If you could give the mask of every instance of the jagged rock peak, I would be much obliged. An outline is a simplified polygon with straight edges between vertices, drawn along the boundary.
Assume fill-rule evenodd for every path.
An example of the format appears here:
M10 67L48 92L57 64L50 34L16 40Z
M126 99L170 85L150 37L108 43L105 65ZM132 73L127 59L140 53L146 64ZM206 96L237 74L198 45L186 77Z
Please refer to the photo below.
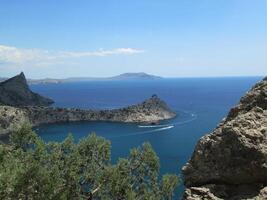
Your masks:
M166 104L155 94L153 94L150 98L143 102L146 103L162 103Z
M154 93L151 97L151 99L159 99L159 97L155 94Z
M17 76L21 77L26 80L26 78L24 72L22 72L18 75Z
M267 92L267 77L265 78L254 86L251 90L247 92L245 96L242 97L238 105L231 109L226 119L227 121L230 120L231 120L239 114L244 113L245 113L256 107L266 110L267 108L267 100L266 96Z
M244 97L242 97L239 104L231 110L226 119L222 121L218 127L210 134L203 136L196 145L194 152L189 162L183 167L184 181L186 187L184 198L188 200L207 199L219 200L220 199L267 199L267 79L265 78L254 86Z
M143 102L149 102L158 103L162 103L167 104L162 100L155 94L153 94L150 98Z
M1 85L6 85L11 83L14 84L12 83L19 84L23 84L23 86L27 86L27 81L23 72L21 72L21 73L11 78L6 80L1 83L0 84Z
M161 113L159 112L165 113L163 112L168 113L173 116L177 115L172 111L166 103L166 102L161 99L155 94L153 94L150 98L139 104L135 105L136 107L140 107L149 109L150 112L156 112L154 111Z
M27 83L25 76L23 72L20 73L20 74L9 79L1 83L0 84L0 104L8 105L13 106L47 106L53 103L53 101L52 100L41 96L31 91Z

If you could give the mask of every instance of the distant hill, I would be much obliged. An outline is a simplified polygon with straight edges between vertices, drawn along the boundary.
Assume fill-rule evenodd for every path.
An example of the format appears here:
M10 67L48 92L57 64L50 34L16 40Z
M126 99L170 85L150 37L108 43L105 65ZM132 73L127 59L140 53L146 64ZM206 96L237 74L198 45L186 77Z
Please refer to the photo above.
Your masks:
M20 73L20 74L16 76L6 80L0 83L0 104L14 106L47 106L53 103L53 100L43 97L40 95L31 91L28 85L25 77L23 73Z
M148 74L143 72L139 72L141 73L128 73L120 74L120 75L109 78L107 79L116 80L149 80L162 79L162 77L157 76Z
M30 84L53 84L69 82L73 82L90 81L99 81L126 80L155 80L162 79L162 77L148 74L143 72L138 72L140 73L124 73L116 76L108 77L73 77L62 79L44 78L46 79L27 79L27 82ZM0 77L0 82L3 81L7 80L9 78Z

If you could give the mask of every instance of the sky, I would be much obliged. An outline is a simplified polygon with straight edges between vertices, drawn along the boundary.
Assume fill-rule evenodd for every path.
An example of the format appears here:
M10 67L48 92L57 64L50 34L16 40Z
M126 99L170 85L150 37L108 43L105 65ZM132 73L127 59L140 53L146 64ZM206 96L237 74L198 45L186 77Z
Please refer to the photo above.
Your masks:
M22 71L30 78L100 77L111 76L127 72L144 72L167 77L199 77L222 76L262 76L267 75L267 0L261 0L63 0L47 0L43 1L29 0L0 0L0 77L10 77Z

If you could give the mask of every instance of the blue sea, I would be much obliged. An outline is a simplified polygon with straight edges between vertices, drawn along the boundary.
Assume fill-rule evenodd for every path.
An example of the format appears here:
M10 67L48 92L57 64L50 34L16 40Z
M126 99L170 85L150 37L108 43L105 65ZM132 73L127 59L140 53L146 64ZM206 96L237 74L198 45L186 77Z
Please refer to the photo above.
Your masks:
M100 81L36 85L31 85L32 90L48 97L52 98L56 103L52 106L65 107L72 107L102 109L109 109L118 108L138 103L150 97L151 95L156 94L168 104L172 110L176 111L178 115L175 119L164 121L158 126L145 127L139 124L100 122L86 122L64 123L45 125L40 126L36 129L38 134L46 141L61 141L71 132L77 141L82 138L93 132L112 141L112 158L114 163L120 157L124 157L128 155L129 151L132 147L136 147L147 141L151 143L161 161L161 173L173 173L180 174L182 166L187 162L190 157L199 138L213 130L216 126L227 114L230 108L237 104L239 100L255 83L259 81L262 77L230 77L228 78L188 78L166 79L150 81ZM176 198L182 195L183 186L181 185L176 192Z

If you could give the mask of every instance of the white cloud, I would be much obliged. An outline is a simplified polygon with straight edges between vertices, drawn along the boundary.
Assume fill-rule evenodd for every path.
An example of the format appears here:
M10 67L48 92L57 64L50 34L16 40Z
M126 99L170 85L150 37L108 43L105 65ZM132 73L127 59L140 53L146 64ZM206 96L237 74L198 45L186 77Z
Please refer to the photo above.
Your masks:
M53 64L61 61L68 58L94 57L100 56L123 55L130 55L135 54L142 53L145 51L143 50L131 48L117 48L109 50L100 49L96 51L52 51L40 49L24 49L10 46L0 45L0 62L17 64L29 63L29 62L37 64L48 63Z
M64 57L82 57L97 56L101 56L118 55L128 55L140 53L145 52L142 50L130 48L115 48L117 49L105 50L101 49L97 51L89 52L61 52L61 56Z

